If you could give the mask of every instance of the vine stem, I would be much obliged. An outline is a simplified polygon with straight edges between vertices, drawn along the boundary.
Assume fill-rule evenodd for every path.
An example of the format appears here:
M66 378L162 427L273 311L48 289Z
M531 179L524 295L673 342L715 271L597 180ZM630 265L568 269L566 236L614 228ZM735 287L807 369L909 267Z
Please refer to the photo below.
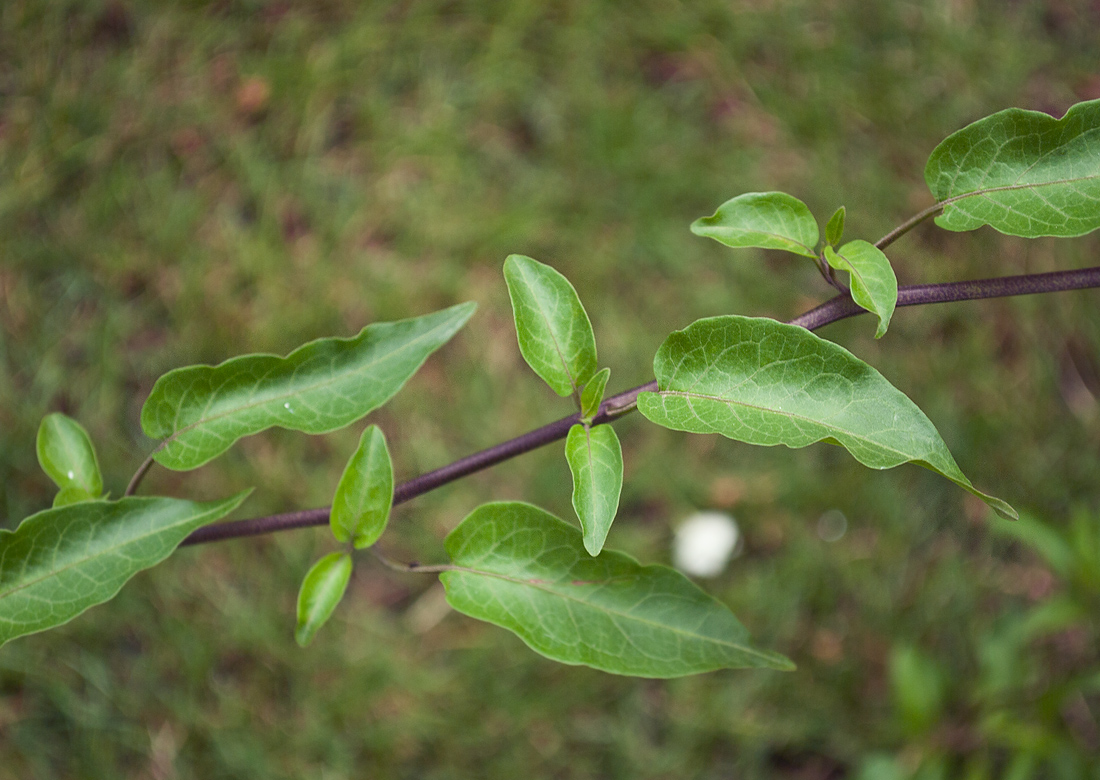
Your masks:
M899 288L898 307L1095 288L1100 288L1100 266L1084 269L949 283L906 286ZM576 413L397 485L392 504L397 505L456 480L565 437L572 426L580 421L580 413ZM209 525L196 530L181 544L191 545L324 524L328 522L330 507L325 507ZM839 295L788 322L812 331L846 318L868 313L846 295ZM592 421L593 425L607 424L635 409L639 393L658 390L655 380L606 399ZM401 571L427 571L428 567L395 564ZM919 222L918 215L911 220L910 228Z

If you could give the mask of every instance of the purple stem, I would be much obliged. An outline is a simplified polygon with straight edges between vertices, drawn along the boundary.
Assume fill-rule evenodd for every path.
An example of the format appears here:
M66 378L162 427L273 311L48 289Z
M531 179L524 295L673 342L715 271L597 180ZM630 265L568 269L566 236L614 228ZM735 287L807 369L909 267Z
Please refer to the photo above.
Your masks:
M989 298L1005 297L1100 287L1100 267L961 282L899 287L898 307ZM565 437L572 425L578 422L580 414L573 414L515 438L471 455L398 485L395 490L393 504L399 504L461 478ZM190 545L328 523L330 507L325 507L210 525L193 532L182 544ZM867 313L846 295L839 295L789 322L812 331L842 319ZM593 424L597 425L611 422L631 410L639 393L658 390L656 380L604 400Z

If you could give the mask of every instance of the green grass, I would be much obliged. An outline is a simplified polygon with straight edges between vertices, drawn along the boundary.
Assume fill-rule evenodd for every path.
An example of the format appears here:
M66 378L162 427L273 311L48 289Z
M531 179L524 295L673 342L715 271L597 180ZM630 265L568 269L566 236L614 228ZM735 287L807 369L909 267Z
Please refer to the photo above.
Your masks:
M138 428L139 407L160 373L251 351L285 352L307 340L476 299L480 312L373 421L384 428L402 480L570 412L521 363L500 266L515 251L555 265L586 301L613 392L650 380L653 353L670 330L722 312L788 318L829 296L811 264L767 253L734 252L689 234L688 223L740 192L783 189L805 200L823 222L839 204L848 207L846 238L874 239L931 202L921 172L938 140L970 121L1012 105L1061 113L1077 100L1098 97L1096 11L1088 2L603 2L270 3L253 0L184 3L9 0L0 5L0 522L9 527L51 501L51 486L34 461L34 431L48 411L73 414L96 440L109 489L117 497L150 446ZM895 770L900 777L1081 777L1100 748L1100 626L1092 616L1028 635L1035 610L1064 599L1096 616L1100 587L1059 576L950 483L914 467L872 473L835 448L763 449L660 430L634 415L618 425L627 467L622 506L607 546L665 562L674 523L696 508L732 508L747 535L746 554L707 588L731 605L757 638L800 664L795 674L729 672L667 682L623 679L541 660L511 635L452 614L425 632L414 616L431 611L433 579L395 575L363 559L344 604L307 651L293 643L294 597L310 561L330 547L320 530L184 550L69 626L0 649L0 778L49 777L570 777L841 777ZM823 333L870 361L927 411L973 482L1058 529L1100 524L1100 318L1095 291L899 311L881 343L868 317L831 326ZM142 490L207 499L256 485L249 513L326 505L362 426L323 438L263 433L193 474L153 469ZM382 546L404 560L442 560L442 536L483 500L523 498L571 518L568 469L557 445L420 498L397 510ZM984 231L959 236L923 226L890 250L902 285L1096 265L1098 239L1023 241ZM905 685L930 678L943 692L931 725ZM831 545L816 536L817 517L832 508L848 516L849 534Z

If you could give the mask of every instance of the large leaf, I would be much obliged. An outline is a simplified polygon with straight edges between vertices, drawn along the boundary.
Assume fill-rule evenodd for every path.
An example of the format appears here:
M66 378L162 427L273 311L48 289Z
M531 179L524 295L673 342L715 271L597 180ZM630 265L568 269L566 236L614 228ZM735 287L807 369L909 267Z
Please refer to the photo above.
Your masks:
M691 226L692 233L712 238L730 247L739 248L751 247L782 250L817 259L816 246L819 239L818 226L807 206L795 197L782 192L745 193L724 203L713 216L696 220Z
M597 371L597 354L592 326L573 286L563 275L549 266L522 255L511 255L505 260L504 273L511 300L521 354L533 370L559 395L568 396L587 383Z
M84 428L74 420L61 413L52 413L43 418L38 431L36 445L38 459L43 471L61 488L54 501L54 507L99 498L103 492L103 483L100 468L93 444Z
M298 644L304 647L310 643L318 630L328 620L343 597L351 576L353 565L351 555L337 552L325 556L315 563L304 578L299 594L297 608L297 622L295 637Z
M394 476L392 462L383 433L378 427L371 425L362 433L358 448L349 460L336 489L330 514L330 526L336 539L341 542L351 541L357 550L374 544L386 528L393 498Z
M767 319L725 316L700 320L668 337L653 361L660 391L638 394L638 409L652 421L669 428L697 433L716 433L751 444L799 448L821 440L845 447L860 463L882 470L910 461L941 474L983 500L1004 518L1016 519L1016 512L1007 503L978 491L962 473L932 423L910 399L891 385L881 374L843 348L801 328Z
M90 607L111 599L134 574L163 560L194 530L232 512L247 496L248 490L226 500L204 503L161 497L128 497L116 502L99 501L81 503L41 512L24 520L15 531L0 530L0 644L16 637L64 624Z
M864 309L876 315L879 321L875 337L879 338L885 334L895 308L898 296L898 284L889 260L882 251L868 242L856 239L835 250L830 245L825 248L824 256L831 267L850 273L851 294L854 301Z
M924 176L935 198L946 205L935 223L949 230L968 231L987 224L1006 234L1028 237L1047 236L1078 236L1100 228L1100 99L1074 105L1061 120L1044 113L1013 108L993 114L950 135L931 153Z
M441 574L450 605L459 611L514 631L535 651L566 664L582 664L613 673L650 677L673 677L724 668L757 667L790 670L794 665L780 655L750 646L747 631L726 608L673 569L657 565L643 566L625 554L606 550L595 559L586 553L578 529L534 506L518 502L486 504L475 510L448 536L445 547L458 568Z
M275 426L316 434L331 431L352 423L388 401L420 367L427 357L452 337L474 313L475 303L466 303L427 315L395 322L369 325L351 339L326 338L307 343L284 358L265 354L241 356L215 366L191 366L168 372L157 381L142 410L141 421L146 435L163 441L154 457L161 465L178 470L194 469L225 451L238 439Z
M617 436L610 425L591 427L579 424L571 426L566 443L566 454L574 484L572 502L582 527L584 547L592 557L600 553L617 511L623 480L623 460L621 447Z

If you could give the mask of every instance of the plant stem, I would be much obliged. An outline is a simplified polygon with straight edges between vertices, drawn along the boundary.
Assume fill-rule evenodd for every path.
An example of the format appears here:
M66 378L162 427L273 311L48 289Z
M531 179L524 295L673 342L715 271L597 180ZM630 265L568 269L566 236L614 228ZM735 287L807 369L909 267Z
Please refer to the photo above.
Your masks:
M133 496L142 480L154 462L153 454L150 454L142 463L136 471L125 489L124 496Z
M951 283L906 286L899 288L898 307L1083 289L1100 288L1100 267ZM579 421L580 414L576 413L398 485L394 492L393 505L402 503L463 477L565 437L571 426ZM323 525L329 521L329 507L209 525L194 532L181 544L189 545L310 526ZM845 295L839 295L789 322L812 331L842 319L868 313ZM611 422L635 408L639 393L656 391L658 386L655 380L604 400L591 424L598 425ZM400 569L427 571L427 566Z
M445 571L458 570L461 568L450 564L428 565L422 565L416 562L404 563L392 560L372 547L370 550L373 556L384 565L392 570L404 573L439 573Z
M922 222L942 211L947 202L941 202L927 208L912 217L908 220L897 227L875 243L875 247L881 250L888 246Z

